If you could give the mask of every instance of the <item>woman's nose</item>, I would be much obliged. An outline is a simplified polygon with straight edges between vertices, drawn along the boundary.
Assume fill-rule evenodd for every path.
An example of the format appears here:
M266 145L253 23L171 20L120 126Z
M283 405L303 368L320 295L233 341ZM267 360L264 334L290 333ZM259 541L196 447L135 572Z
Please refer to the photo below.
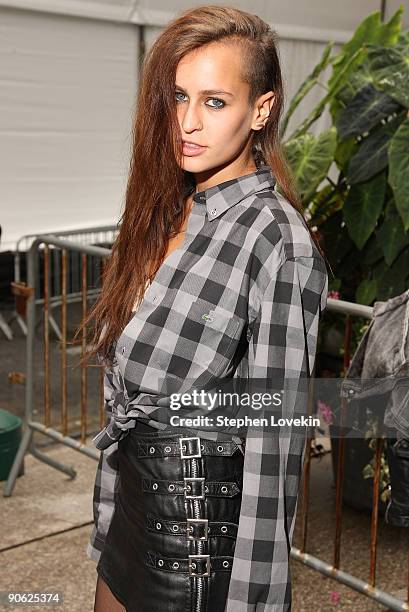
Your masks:
M200 113L196 107L192 104L188 106L187 105L184 115L182 119L182 127L187 133L193 130L202 129L202 120L200 116Z

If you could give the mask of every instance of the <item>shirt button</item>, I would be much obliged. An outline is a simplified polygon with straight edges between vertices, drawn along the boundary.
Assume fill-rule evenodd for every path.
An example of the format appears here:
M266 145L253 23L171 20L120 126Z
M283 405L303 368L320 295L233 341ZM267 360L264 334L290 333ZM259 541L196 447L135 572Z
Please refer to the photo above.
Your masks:
M211 214L214 215L216 214L217 210L218 209L212 209Z
M152 301L156 301L157 296L155 294L152 298Z
M123 355L125 352L125 347L122 347L121 352Z

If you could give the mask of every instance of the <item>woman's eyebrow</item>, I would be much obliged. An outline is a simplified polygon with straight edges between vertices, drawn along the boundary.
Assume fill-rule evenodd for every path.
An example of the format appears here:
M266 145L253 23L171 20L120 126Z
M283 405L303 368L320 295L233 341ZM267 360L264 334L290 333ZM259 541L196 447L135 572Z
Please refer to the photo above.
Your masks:
M202 90L198 93L200 94L207 95L216 95L214 94L221 95L219 94L225 95L229 95L234 97L234 94L231 93L223 90L216 90L208 89L206 90ZM175 88L182 91L186 93L186 89L185 91L184 88L177 85L175 85Z

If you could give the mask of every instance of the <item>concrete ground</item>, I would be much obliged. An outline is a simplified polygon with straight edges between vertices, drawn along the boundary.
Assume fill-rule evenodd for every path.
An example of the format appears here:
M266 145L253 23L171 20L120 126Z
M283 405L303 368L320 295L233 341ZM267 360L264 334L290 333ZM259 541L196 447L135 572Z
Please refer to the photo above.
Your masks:
M72 479L30 455L25 456L25 474L18 477L11 497L0 497L0 512L3 527L0 532L0 584L0 591L44 591L52 589L62 592L64 603L55 609L70 612L92 612L96 578L95 563L86 556L85 550L92 524L92 491L97 462L61 444L46 449L47 454L72 467L78 472L76 478ZM45 610L44 606L23 606L24 610Z
M55 609L68 612L92 612L96 578L95 563L87 557L85 551L92 525L92 495L97 462L76 451L59 444L50 444L41 434L35 433L35 441L42 451L77 470L77 476L74 480L30 455L25 457L25 474L17 478L12 497L0 497L1 528L0 533L0 592L8 590L27 591L54 589L63 593L64 603ZM335 608L354 611L381 611L387 608L292 559L291 566L293 581L293 612L316 610L325 611ZM328 452L325 456L312 458L307 552L332 564L335 517L335 490L333 483L331 456ZM407 596L409 544L408 531L383 524L381 517L378 533L377 586L402 599ZM366 581L369 575L370 516L344 506L341 546L341 568ZM24 386L9 382L9 371L24 371L24 337L13 327L17 338L11 343L0 337L0 407L20 415L24 415ZM90 377L90 436L98 429L95 378ZM60 408L57 366L53 363L54 372L52 384L53 418L58 418ZM70 421L75 422L79 412L79 386L72 383L69 390L69 406L73 408L74 415ZM41 345L39 346L37 363L39 387L42 383ZM297 520L293 544L300 548L300 521ZM42 396L40 392L36 398L37 418L41 418ZM44 606L25 606L21 609L32 611L44 610ZM52 350L57 357L58 351L55 341Z

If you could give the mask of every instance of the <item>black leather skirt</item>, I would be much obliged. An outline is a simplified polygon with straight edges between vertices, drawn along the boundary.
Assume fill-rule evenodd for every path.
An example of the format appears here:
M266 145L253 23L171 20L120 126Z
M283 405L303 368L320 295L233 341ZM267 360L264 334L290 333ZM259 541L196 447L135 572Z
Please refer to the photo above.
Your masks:
M198 437L193 430L176 429L171 433L157 430L139 422L118 445L119 485L116 495L115 508L97 570L115 596L125 607L127 612L224 612L229 585L240 512L244 458L244 437L241 446L225 433L225 440L217 442Z

